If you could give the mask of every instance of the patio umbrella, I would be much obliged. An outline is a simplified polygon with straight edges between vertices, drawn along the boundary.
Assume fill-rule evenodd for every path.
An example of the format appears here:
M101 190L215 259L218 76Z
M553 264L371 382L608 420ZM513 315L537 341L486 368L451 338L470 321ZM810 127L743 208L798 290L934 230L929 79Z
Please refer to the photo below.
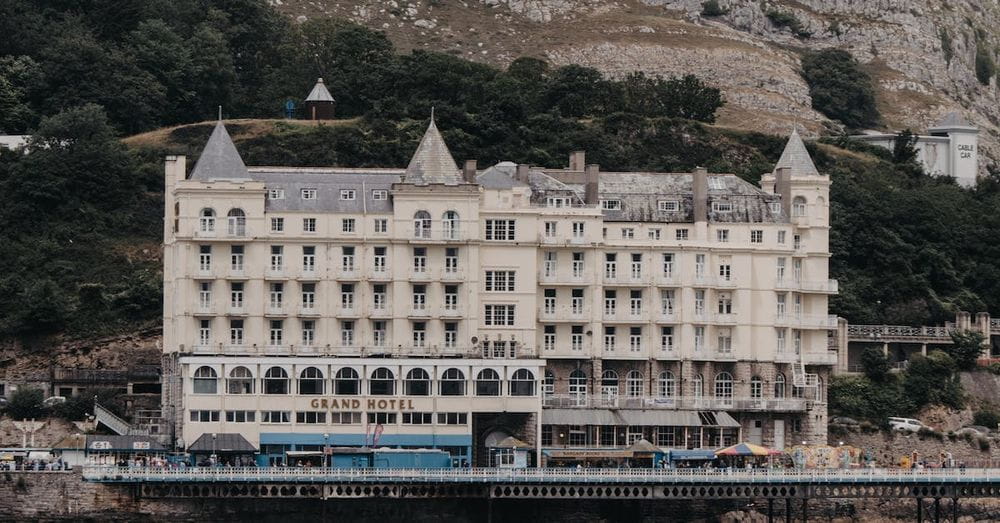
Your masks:
M716 451L716 455L721 456L767 456L781 454L783 453L777 450L769 449L765 447L749 443L744 442Z

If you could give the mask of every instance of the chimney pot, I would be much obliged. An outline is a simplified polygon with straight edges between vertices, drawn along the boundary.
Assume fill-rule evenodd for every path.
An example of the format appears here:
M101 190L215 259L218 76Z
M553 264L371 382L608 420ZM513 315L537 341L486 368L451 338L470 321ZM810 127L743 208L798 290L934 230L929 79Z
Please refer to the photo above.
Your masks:
M577 150L570 153L569 162L569 171L583 171L585 168L585 151L581 150Z
M784 166L775 170L775 187L774 192L778 194L781 198L781 203L783 214L787 217L791 217L791 206L792 202L791 189L791 177L790 170Z

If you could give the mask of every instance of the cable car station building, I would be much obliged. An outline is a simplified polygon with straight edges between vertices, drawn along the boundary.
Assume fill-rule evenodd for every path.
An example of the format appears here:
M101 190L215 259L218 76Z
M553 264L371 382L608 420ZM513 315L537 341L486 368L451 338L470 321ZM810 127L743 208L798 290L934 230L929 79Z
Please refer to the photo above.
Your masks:
M246 167L220 121L190 174L184 156L167 156L164 244L164 413L171 418L175 442L182 448L206 434L238 434L259 450L261 463L285 463L289 456L337 445L446 449L455 463L492 464L493 449L510 436L542 450L553 460L594 458L644 439L664 448L712 448L744 439L771 446L825 441L826 411L824 384L837 355L828 351L828 333L837 323L827 312L827 299L838 287L828 277L828 178L818 174L797 134L793 134L774 172L763 176L760 189L730 174L603 172L574 152L567 168L547 169L504 162L480 171L473 160L459 168L432 120L406 169Z

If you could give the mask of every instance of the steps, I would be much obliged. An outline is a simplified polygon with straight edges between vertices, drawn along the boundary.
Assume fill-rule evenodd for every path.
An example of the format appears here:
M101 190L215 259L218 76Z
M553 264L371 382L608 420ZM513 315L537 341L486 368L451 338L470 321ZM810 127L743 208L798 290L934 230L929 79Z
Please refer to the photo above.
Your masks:
M109 410L103 407L95 402L94 407L94 413L96 422L104 425L117 434L122 435L149 435L148 429L132 427L132 425Z

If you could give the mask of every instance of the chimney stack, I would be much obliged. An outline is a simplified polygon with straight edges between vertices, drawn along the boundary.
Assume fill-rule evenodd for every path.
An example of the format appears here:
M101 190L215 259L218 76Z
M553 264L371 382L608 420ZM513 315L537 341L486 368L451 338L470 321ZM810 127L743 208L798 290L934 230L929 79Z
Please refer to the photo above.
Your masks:
M590 164L585 166L585 203L589 205L597 205L599 202L599 165L595 164ZM582 152L580 152L582 160Z
M515 176L515 180L525 184L528 184L529 164L518 164L516 168Z
M467 183L476 184L477 164L477 160L472 159L470 160L466 160L463 167L462 176L463 180Z
M570 152L569 163L569 171L584 171L585 167L585 151L581 150Z
M791 217L791 187L790 170L786 167L779 167L775 173L775 188L774 192L781 197L782 212L787 217Z
M707 176L707 169L703 167L696 167L693 173L692 190L694 213L693 217L695 222L702 222L707 221L707 201L708 197Z

